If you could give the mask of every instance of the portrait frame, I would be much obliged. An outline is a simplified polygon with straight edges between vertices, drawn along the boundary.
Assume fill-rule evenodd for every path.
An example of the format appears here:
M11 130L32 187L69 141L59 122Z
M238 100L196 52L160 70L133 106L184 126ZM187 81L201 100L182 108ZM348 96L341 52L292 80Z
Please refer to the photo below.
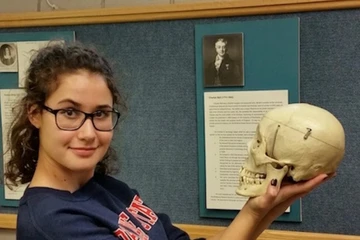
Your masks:
M243 32L238 32L240 33L207 35L203 36L202 50L203 60L203 71L204 87L244 87L244 55ZM222 51L222 47L226 49ZM223 56L219 56L219 54L223 54Z
M15 42L0 42L0 72L17 72L18 70L18 60L17 47Z

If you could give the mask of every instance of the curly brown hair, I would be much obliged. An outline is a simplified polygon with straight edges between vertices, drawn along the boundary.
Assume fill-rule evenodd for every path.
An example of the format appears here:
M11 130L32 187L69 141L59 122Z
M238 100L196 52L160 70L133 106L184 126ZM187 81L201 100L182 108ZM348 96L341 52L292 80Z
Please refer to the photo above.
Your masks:
M42 106L47 98L56 90L59 84L59 76L66 73L71 73L80 70L86 70L92 73L100 74L106 81L108 87L112 94L114 106L126 111L126 106L116 86L114 74L112 69L108 61L94 50L85 47L78 43L50 43L49 45L41 49L34 54L27 72L25 83L25 95L18 104L15 109L16 113L8 134L8 141L9 147L5 154L10 154L10 159L5 167L5 175L7 186L22 184L30 182L34 174L37 165L39 146L39 131L30 122L28 118L29 111L32 106ZM96 166L95 172L101 174L109 174L117 172L116 155L114 149L110 146L102 160Z

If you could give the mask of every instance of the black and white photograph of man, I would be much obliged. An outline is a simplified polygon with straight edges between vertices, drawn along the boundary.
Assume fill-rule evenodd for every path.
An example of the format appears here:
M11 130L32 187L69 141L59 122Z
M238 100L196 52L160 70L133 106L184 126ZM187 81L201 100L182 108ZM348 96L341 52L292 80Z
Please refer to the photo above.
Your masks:
M17 54L16 47L15 43L0 43L0 72L17 72L18 68L17 67Z
M238 34L214 35L204 36L203 41L203 51L204 85L206 87L221 87L240 86L244 86L244 74L243 41L243 33L236 33Z

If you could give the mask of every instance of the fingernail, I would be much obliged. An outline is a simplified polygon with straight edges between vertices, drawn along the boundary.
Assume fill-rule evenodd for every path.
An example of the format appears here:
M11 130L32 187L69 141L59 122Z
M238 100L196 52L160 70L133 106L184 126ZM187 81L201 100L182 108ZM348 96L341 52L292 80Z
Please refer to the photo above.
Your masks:
M329 174L331 175L326 175L328 176L324 177L323 181L332 179L337 175L335 174Z
M271 185L274 186L278 185L277 184L277 179L272 179L271 181Z

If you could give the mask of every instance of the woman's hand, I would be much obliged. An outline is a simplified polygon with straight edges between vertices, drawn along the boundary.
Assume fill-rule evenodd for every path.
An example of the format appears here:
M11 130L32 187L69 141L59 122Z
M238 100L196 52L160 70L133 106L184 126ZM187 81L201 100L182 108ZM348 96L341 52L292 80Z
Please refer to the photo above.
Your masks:
M261 196L250 198L242 209L232 222L226 229L210 239L215 239L226 240L230 239L249 240L254 240L278 217L297 199L307 194L331 177L335 175L320 174L320 175L310 180L296 183L287 183L285 180L281 185L273 180L271 185L269 185L265 194Z
M329 179L336 175L334 174L321 174L316 177L307 181L300 182L296 183L289 183L285 182L280 186L275 180L270 183L272 184L268 186L267 191L264 195L258 197L250 198L246 204L243 209L243 211L245 207L249 213L254 215L257 219L261 218L262 219L259 223L253 235L252 239L256 239L276 218L283 214L286 209L296 200L304 196Z

